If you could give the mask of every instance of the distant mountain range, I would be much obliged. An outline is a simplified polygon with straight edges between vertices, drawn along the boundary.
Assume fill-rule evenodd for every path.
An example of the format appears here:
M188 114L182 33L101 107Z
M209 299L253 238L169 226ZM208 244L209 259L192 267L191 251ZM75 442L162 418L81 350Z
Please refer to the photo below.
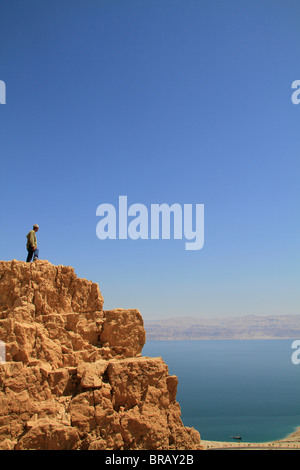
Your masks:
M144 320L144 325L146 330L147 340L180 340L243 339L300 339L300 315L275 315L261 316L249 315L249 316L202 318L184 317L155 320Z

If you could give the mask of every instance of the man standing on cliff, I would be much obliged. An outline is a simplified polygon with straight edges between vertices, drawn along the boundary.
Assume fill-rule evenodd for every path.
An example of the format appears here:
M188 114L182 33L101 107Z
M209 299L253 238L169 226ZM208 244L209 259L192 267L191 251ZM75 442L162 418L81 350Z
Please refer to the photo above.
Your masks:
M39 251L37 247L37 242L36 233L39 229L39 227L36 223L34 226L33 224L33 230L30 231L27 235L27 243L26 247L28 252L27 260L25 261L30 262L31 262L33 256L33 261L35 261L39 256Z

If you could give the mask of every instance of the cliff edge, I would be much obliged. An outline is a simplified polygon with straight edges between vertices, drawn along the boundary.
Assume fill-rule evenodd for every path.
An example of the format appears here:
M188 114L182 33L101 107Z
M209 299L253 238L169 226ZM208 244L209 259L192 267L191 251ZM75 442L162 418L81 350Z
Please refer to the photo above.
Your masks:
M152 358L140 355L146 339L142 316L137 309L125 309L103 310L103 298L97 284L77 277L72 267L55 266L48 262L40 260L30 263L13 260L8 262L0 261L0 340L5 346L5 360L0 366L0 450L142 450L202 449L199 433L195 429L184 427L180 417L180 407L176 400L177 376L169 376L168 367L160 357Z

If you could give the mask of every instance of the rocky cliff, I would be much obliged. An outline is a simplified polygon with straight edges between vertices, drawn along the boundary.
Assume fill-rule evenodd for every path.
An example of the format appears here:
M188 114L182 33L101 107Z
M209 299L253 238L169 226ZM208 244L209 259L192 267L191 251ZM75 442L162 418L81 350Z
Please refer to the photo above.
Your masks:
M140 355L146 339L141 313L135 309L103 310L103 298L97 284L77 277L72 267L55 266L45 260L27 263L14 260L9 262L0 261L0 339L5 346L5 360L0 366L0 449L23 450L31 449L52 450L75 450L202 449L199 433L192 428L184 427L180 418L180 405L176 402L177 376L169 376L168 367L160 357L152 358Z

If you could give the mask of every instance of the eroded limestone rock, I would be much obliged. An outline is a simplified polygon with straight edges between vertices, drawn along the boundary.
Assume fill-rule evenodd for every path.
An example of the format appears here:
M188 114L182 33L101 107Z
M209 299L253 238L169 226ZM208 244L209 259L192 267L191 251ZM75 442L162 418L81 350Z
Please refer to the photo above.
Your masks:
M142 357L141 352L146 340L142 316L137 309L125 309L103 310L103 298L97 283L77 278L72 267L55 266L45 260L27 263L14 260L10 262L0 262L0 339L6 345L6 363L0 365L0 450L59 450L176 449L202 449L199 433L193 429L184 427L180 418L180 407L176 401L177 377L169 375L168 368L161 358Z

